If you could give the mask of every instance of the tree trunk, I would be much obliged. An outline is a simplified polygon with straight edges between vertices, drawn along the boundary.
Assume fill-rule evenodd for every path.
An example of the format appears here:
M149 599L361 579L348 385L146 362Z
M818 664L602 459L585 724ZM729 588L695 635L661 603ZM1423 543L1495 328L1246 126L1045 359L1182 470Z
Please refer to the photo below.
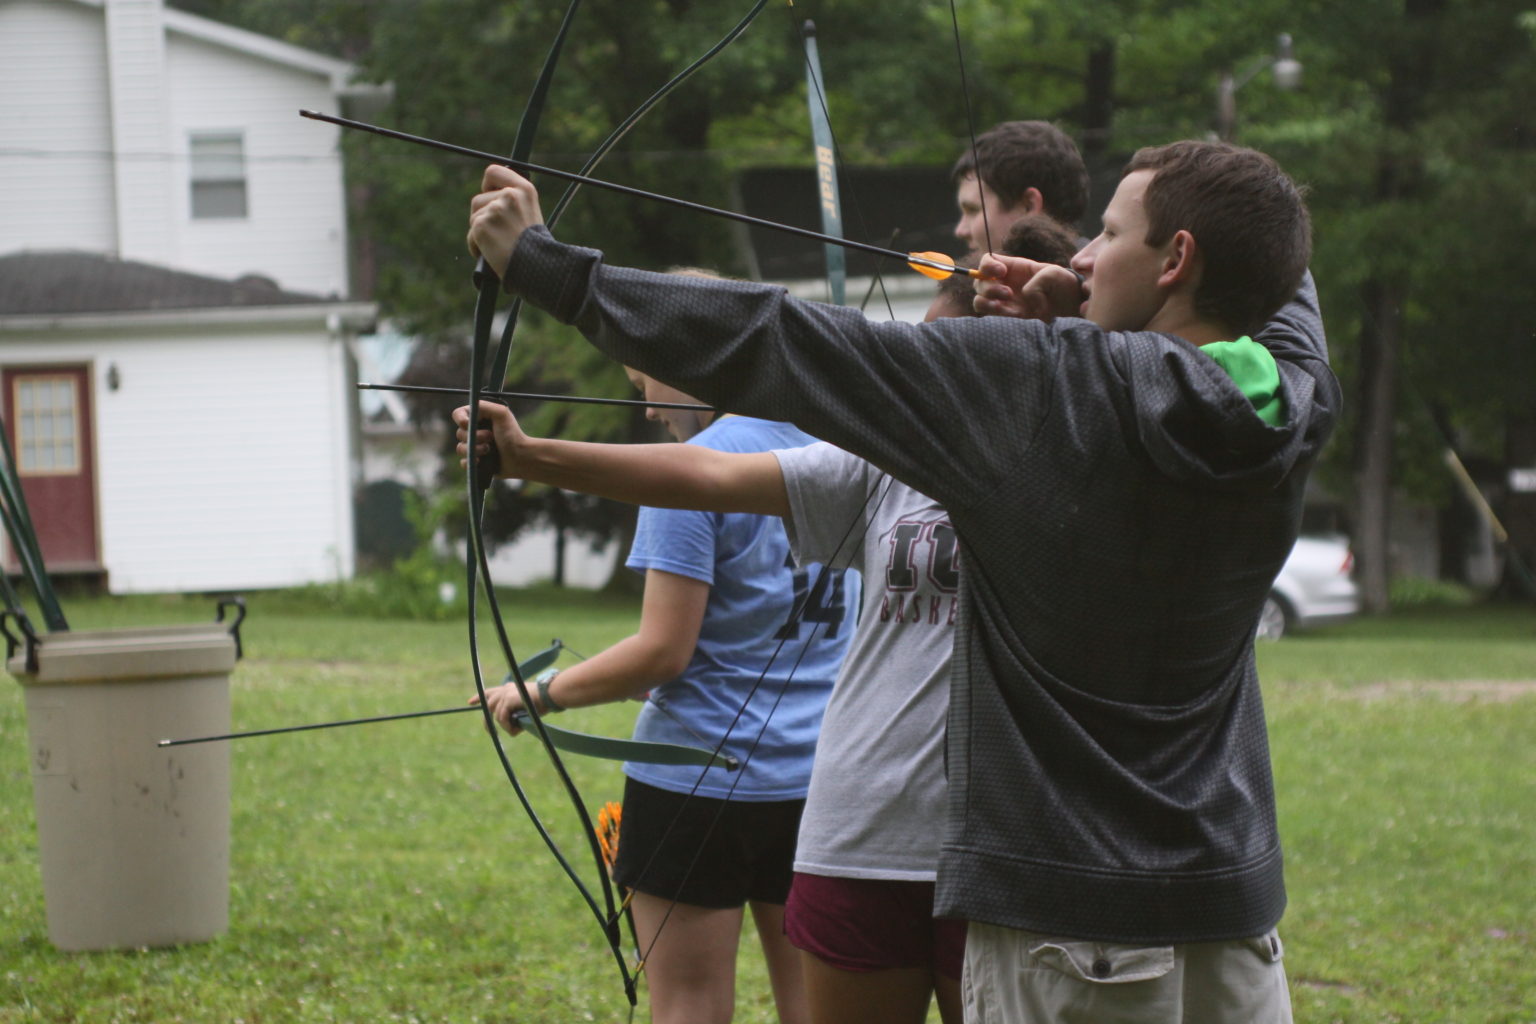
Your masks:
M1402 312L1408 289L1403 281L1372 277L1361 286L1365 318L1361 334L1357 440L1354 453L1356 579L1360 588L1363 611L1373 613L1387 611L1390 574L1389 535L1398 367L1402 343ZM1411 197L1421 189L1423 166L1415 148L1395 149L1389 135L1408 138L1419 124L1430 86L1445 0L1405 0L1400 41L1388 58L1390 75L1383 98L1383 114L1390 133L1379 154L1374 197L1377 203L1391 203Z
M1099 213L1105 205L1108 193L1112 193L1118 178L1119 166L1111 166L1108 150L1111 137L1115 102L1116 52L1114 41L1104 41L1088 52L1084 76L1084 99L1081 140L1082 153L1090 176L1090 199L1084 221L1077 226L1083 234L1090 237L1098 235Z
M1355 452L1354 496L1355 514L1353 546L1363 611L1370 613L1387 611L1390 574L1389 534L1396 398L1397 367L1400 342L1401 289L1367 281L1361 298L1367 313L1360 341L1360 371L1356 402L1358 425Z
M1114 91L1116 60L1114 41L1103 41L1088 52L1084 80L1084 105L1082 123L1082 148L1086 164L1091 168L1102 161L1107 150L1110 137L1114 108Z
M554 586L561 588L566 587L566 552L570 517L568 504L564 492L556 488L549 488L546 507L548 518L554 530L553 553L554 558L552 582Z
M605 593L637 596L643 593L643 576L628 569L625 560L633 542L636 526L636 518L632 514L616 524L609 542L618 545L618 556L615 560L613 570L608 580L601 589Z

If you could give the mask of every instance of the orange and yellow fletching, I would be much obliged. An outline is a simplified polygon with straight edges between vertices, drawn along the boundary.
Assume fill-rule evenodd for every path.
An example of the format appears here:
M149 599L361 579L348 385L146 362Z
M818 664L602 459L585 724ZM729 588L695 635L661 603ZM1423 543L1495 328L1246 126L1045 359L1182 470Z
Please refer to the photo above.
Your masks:
M908 265L919 274L935 280L943 280L957 272L968 272L963 268L957 267L951 257L939 252L915 252L908 254Z
M978 279L986 279L984 275L977 269L958 266L949 255L939 252L913 252L907 254L909 266L918 273L935 280L943 280L954 274L961 274Z

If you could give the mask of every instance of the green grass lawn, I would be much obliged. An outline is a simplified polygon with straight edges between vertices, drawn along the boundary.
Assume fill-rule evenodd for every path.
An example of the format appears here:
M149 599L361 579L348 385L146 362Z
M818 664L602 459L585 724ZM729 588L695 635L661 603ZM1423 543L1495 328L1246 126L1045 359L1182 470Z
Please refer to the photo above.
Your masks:
M0 1022L516 1022L623 1021L628 1009L597 927L518 809L475 717L463 715L249 740L230 745L233 773L230 929L216 941L174 949L63 955L47 942L20 687L0 680ZM1298 1021L1529 1024L1536 1019L1536 619L1530 610L1472 609L1358 622L1288 638L1261 650L1292 902L1282 926ZM232 679L234 728L256 728L454 705L471 692L463 625L337 618L255 594L244 630L247 654ZM510 597L506 612L517 650L528 653L558 636L588 654L633 628L637 606L627 601L545 590ZM211 619L210 600L179 599L71 600L67 606L76 629ZM521 776L565 850L584 853L570 811L540 752L526 739L509 743ZM748 951L742 955L737 1021L774 1020L760 961ZM591 802L618 797L623 782L613 763L567 759ZM634 708L618 706L575 713L561 723L588 731L625 736ZM486 629L484 660L497 676L503 668Z

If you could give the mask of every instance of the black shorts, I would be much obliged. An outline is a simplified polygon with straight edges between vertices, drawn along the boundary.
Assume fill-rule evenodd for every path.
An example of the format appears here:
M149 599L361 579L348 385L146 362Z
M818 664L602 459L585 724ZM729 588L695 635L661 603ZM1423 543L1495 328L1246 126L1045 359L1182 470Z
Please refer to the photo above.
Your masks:
M784 905L790 889L797 833L804 800L756 802L689 796L626 779L619 844L612 877L620 886L663 899L709 908L740 907L750 900Z

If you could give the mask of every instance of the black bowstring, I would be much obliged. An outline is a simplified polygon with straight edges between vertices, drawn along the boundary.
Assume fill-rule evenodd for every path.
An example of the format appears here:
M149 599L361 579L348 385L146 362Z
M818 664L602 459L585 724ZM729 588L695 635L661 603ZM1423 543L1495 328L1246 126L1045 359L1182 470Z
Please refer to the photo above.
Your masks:
M830 563L837 561L847 540L851 537L860 520L864 519L864 531L859 534L861 545L868 530L872 525L874 517L889 491L893 478L888 474L883 474L881 480L876 482L854 520L850 522L828 562L821 565L816 581L799 611L802 618L811 601L811 595L824 591L824 579ZM813 626L795 664L780 689L771 708L745 757L741 758L741 768L731 786L726 797L720 801L702 839L707 840L721 819L727 803L742 779L760 741L765 733L773 712L777 707L793 677L794 670L803 659L815 634ZM981 181L975 134L968 91L965 87L966 78L957 17L953 0L949 0L957 55L965 98L965 105L968 128L971 139L973 159L977 164L978 197ZM776 647L769 660L750 690L745 700L714 751L717 756L721 753L732 732L760 687L787 639L786 636ZM668 837L679 822L689 802L702 784L707 773L707 768L701 773L673 817L657 846L643 868L637 881L642 880L658 856ZM666 924L681 900L674 895L649 944L640 956L636 968L637 975L643 971L645 963L660 938ZM696 851L679 885L679 892L684 885L702 855L702 842ZM991 248L990 232L987 221L984 201L982 207L983 221L989 252ZM872 508L869 503L877 490L882 492ZM827 113L824 100L817 89L818 100L823 103L823 112ZM886 300L889 311L890 305L888 294ZM814 81L816 76L808 76L809 80ZM838 146L833 135L834 149ZM885 485L884 489L879 488L882 481ZM800 624L791 615L795 625ZM890 312L891 318L895 319L894 312Z
M983 181L968 85L955 0L949 0L955 47L965 111L971 146L978 201L982 217L987 252L991 253L993 249L984 191L985 185Z
M636 974L640 973L679 903L679 896L702 856L703 844L713 834L769 726L773 716L816 636L814 625L809 631L796 659L781 685L744 757L740 758L741 765L724 798L720 798L700 841L656 930L644 951L637 949ZM787 629L713 750L717 757L721 754L790 637ZM708 769L703 769L673 815L636 879L637 886L644 881L707 776ZM867 532L873 515L889 490L889 477L885 477L886 486L872 510L869 504L879 486L878 480L861 508L841 536L830 561L835 562L861 519ZM826 594L828 563L823 563L803 602L791 610L789 625L797 630L813 601ZM820 88L815 86L815 94L832 137L835 161L842 166L840 149L830 124L830 115ZM896 319L881 271L876 267L871 289L879 284L891 319ZM863 232L863 216L855 197L849 195ZM793 0L785 8L797 37L799 27L794 25ZM806 80L814 84L818 77L809 73ZM802 58L809 69L809 57L802 51Z
M893 479L884 473L872 486L858 512L845 529L828 560L820 564L817 575L804 600L791 610L790 620L785 627L794 627L795 636L806 612L818 597L827 593L827 574L831 565L837 561L863 519L863 531L858 534L860 545L889 490ZM703 843L713 834L769 726L774 712L781 702L798 668L816 637L814 624L809 631L789 672L781 684L758 732L740 761L740 767L725 796L719 799L712 816L678 886L679 893L686 884L703 853ZM787 628L713 751L719 757L738 724L760 689L777 658L792 637ZM707 775L707 768L700 774L680 805L637 877L637 884L644 880ZM680 901L679 895L674 894L650 942L639 956L636 972L640 973ZM878 490L880 495L871 508L870 502Z

